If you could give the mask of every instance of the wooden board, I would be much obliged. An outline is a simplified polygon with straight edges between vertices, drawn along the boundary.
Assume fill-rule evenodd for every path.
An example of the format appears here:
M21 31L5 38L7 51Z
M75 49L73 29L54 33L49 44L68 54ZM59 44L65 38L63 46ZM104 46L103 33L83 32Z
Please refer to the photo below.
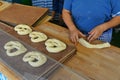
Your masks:
M29 36L28 35L22 36L18 35L16 31L13 31L15 30L11 27L2 23L0 23L0 28L12 35L21 40L22 41L23 41L33 47L39 50L47 55L60 62L63 62L74 54L75 54L76 49L73 45L65 43L67 44L67 48L65 50L58 53L50 53L46 50L45 45L44 43L46 42L36 43L32 43ZM50 38L54 38L54 37L49 35L48 37Z
M13 4L7 8L0 12L0 20L1 20L13 23L18 24L23 23L21 24L26 24L31 26L32 25L40 19L44 17L48 11L48 9L46 8L42 8L38 7L40 8L36 7L30 6L19 4L15 3Z

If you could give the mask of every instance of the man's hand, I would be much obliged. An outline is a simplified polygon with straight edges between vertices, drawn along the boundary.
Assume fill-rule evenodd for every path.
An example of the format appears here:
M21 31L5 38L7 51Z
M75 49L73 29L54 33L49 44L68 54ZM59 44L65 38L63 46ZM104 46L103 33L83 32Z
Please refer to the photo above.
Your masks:
M89 35L87 39L90 43L92 41L95 40L101 36L104 31L104 27L106 27L104 25L101 25L97 26L88 33Z
M73 29L75 30L70 31L70 40L76 44L77 44L79 38L82 37L87 37L77 29Z

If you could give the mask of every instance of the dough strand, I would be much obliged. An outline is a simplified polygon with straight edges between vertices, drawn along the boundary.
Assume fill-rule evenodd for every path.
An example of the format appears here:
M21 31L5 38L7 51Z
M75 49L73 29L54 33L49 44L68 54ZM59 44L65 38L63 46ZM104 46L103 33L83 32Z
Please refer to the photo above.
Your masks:
M79 43L88 48L99 48L99 49L108 47L112 46L107 42L99 44L91 44L82 38L80 38L79 41Z

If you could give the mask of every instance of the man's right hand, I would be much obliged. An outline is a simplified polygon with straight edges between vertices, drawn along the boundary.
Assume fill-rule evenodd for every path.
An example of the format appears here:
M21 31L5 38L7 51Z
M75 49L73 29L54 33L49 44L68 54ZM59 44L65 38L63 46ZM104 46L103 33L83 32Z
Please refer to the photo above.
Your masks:
M73 43L77 44L77 43L79 39L79 38L84 37L86 37L86 35L85 35L77 29L73 29L75 30L71 30L70 33L70 39Z

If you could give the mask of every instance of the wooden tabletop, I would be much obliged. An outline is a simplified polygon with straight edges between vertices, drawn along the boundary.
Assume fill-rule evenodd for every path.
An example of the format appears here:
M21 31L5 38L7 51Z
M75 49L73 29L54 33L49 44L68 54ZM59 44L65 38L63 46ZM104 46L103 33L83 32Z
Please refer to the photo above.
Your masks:
M79 44L76 46L77 50L76 54L74 56L64 63L64 65L65 65L71 68L79 73L81 73L85 75L91 79L94 80L120 80L120 60L119 62L120 58L120 48L113 46L109 47L111 48L97 49L90 49L83 46ZM47 27L45 30L45 27L42 31L46 32L47 34L48 32L47 30L49 30L49 35L50 34L58 38L60 38L68 43L71 43L72 44L69 39L69 36L68 29L61 27L57 25L53 24L49 22L46 23L40 26L36 27L37 30L39 27L43 27L43 25L46 25Z
M119 62L120 58L120 48L113 46L109 47L111 48L99 49L90 49L83 46L79 44L76 46L77 50L76 54L71 57L70 59L65 62L64 61L64 65L68 66L69 67L75 71L86 76L92 80L120 80L120 60ZM39 29L40 27L44 27L41 31L42 31L53 36L57 38L59 38L64 41L73 45L69 39L69 36L68 29L62 27L52 23L48 22L47 22L45 23L44 23L36 27L33 28L35 29ZM4 64L0 65L1 66L2 66L1 70L4 69L5 69L3 65ZM47 28L46 28L43 26L47 26ZM12 76L14 75L10 75L8 76ZM7 75L9 72L8 70L8 72Z
M109 47L111 48L99 49L90 49L86 48L83 46L79 44L77 45L76 46L77 50L76 54L71 57L68 61L64 62L64 66L65 65L77 72L81 74L81 73L86 76L90 78L92 80L120 80L120 60L119 62L120 58L120 48L113 46ZM41 32L42 31L55 37L60 39L69 44L74 45L69 39L69 34L68 29L62 27L52 23L48 22L41 24L38 26L33 28L35 29L39 29L41 26L42 28ZM11 80L16 80L20 77L17 76L11 71L2 63L0 63L0 72L4 72L2 73L8 76L6 77L10 77L13 79ZM44 28L44 26L47 26L47 28Z

